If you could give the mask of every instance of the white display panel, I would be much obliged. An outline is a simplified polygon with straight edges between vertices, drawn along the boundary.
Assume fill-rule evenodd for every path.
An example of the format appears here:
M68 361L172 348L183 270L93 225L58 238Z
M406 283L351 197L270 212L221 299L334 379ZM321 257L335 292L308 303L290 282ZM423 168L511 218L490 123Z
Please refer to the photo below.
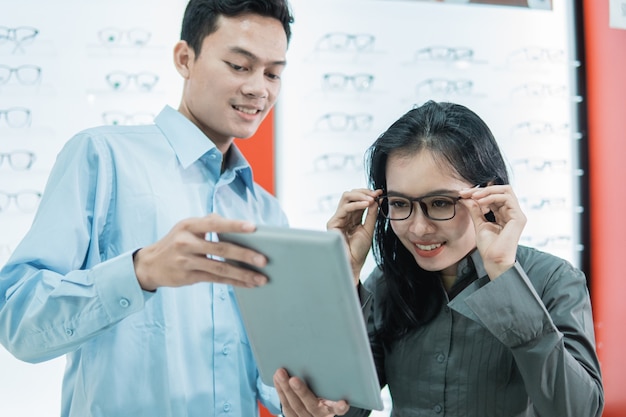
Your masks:
M578 63L573 55L571 19L566 1L554 1L553 9L500 6L481 4L377 0L329 0L312 2L297 0L292 3L297 17L282 97L278 103L277 194L295 227L324 228L343 191L367 185L362 162L364 151L390 124L413 106L429 99L458 102L476 111L490 126L507 159L512 183L529 219L521 242L559 255L578 266L580 262L580 220L578 142L580 138L576 110L579 100L574 77Z
M112 123L142 123L148 114L153 115L166 104L178 107L182 82L174 67L172 49L179 36L181 20L186 0L0 0L0 159L0 266L5 264L12 251L31 224L38 201L57 153L69 138L83 128ZM65 358L60 358L39 364L21 363L0 346L0 417L55 417L60 415L61 387Z

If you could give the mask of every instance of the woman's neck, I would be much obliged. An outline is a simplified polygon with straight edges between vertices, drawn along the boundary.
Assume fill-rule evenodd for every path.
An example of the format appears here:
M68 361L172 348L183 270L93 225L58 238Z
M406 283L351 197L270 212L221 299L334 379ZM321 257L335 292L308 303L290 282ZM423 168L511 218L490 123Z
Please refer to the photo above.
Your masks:
M456 275L450 275L442 274L441 276L441 280L446 291L449 292L456 281L457 277Z

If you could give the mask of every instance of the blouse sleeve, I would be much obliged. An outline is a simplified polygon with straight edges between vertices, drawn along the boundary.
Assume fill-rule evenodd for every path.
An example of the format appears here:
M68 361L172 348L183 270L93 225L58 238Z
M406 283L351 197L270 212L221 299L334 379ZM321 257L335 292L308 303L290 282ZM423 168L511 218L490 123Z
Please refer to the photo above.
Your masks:
M509 270L466 298L465 304L483 325L502 343L510 348L538 416L546 417L561 416L580 417L601 416L604 400L599 362L597 358L591 306L585 277L583 273L564 260L537 252L534 260L526 269L518 262Z

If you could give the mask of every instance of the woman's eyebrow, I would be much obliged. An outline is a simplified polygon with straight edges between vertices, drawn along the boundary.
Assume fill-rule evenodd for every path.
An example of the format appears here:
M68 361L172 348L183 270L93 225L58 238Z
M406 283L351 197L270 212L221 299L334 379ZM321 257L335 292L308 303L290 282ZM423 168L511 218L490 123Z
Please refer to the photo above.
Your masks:
M445 196L457 194L460 190L442 189L437 189L429 192L418 197L412 197L400 192L392 191L388 191L385 193L389 196L397 196L409 198L420 198L427 197L435 195L441 195Z

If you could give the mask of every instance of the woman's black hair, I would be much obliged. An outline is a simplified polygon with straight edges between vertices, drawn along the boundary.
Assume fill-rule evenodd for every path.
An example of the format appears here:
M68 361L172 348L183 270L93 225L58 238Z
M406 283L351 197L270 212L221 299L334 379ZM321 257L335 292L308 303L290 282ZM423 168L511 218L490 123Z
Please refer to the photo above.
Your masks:
M367 151L367 163L370 188L387 190L386 177L386 167L390 156L412 156L424 150L429 151L438 162L453 169L460 178L471 184L482 184L486 183L509 184L508 176L505 162L498 145L490 129L478 115L464 106L452 103L430 101L407 112L381 135ZM388 346L409 332L432 320L442 306L445 298L441 285L439 272L426 271L417 265L413 256L403 245L393 231L388 220L379 214L375 230L373 251L376 261L383 273L383 291L381 301L383 320L381 334L383 342Z
M294 20L287 0L190 0L186 7L183 19L181 33L181 39L187 42L195 52L196 57L200 55L203 40L218 29L217 24L219 16L233 17L248 13L274 18L281 22L289 43L291 36L291 25Z

